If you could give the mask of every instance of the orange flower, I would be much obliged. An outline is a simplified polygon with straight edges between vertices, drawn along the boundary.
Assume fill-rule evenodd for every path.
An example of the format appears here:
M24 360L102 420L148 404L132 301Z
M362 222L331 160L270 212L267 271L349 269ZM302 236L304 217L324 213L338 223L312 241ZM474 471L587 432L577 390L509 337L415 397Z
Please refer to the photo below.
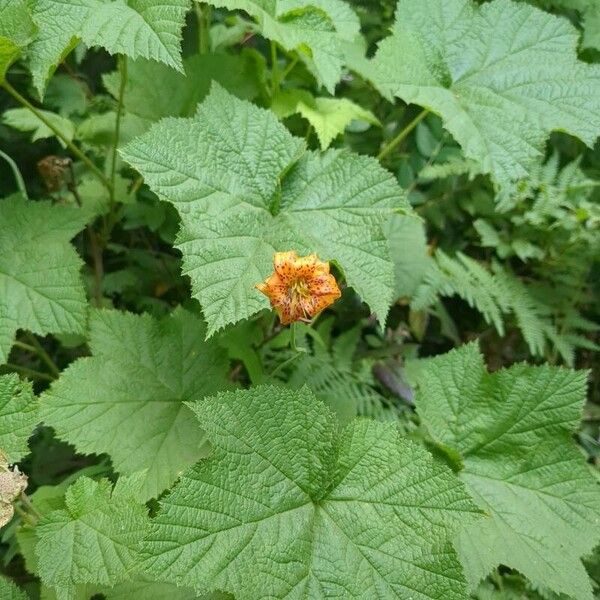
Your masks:
M277 311L282 324L286 325L296 321L302 320L306 321L315 316L339 298L341 294L335 278L329 273L329 263L320 261L315 253L301 258L293 251L275 253L273 261L275 271L262 283L257 284L256 288L268 297L273 308Z

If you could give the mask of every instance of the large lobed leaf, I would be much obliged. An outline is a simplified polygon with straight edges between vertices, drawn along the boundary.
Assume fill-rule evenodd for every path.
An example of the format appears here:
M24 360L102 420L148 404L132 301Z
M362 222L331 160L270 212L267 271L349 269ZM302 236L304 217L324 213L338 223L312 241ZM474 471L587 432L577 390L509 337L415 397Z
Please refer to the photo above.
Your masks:
M68 367L41 399L41 416L45 423L53 427L60 438L71 443L82 453L109 453L116 471L127 474L145 471L141 491L143 499L155 497L172 484L181 471L194 463L206 450L205 436L195 423L192 412L184 403L197 401L228 387L226 355L214 341L204 341L205 327L200 319L180 309L160 321L148 315L137 315L105 310L92 312L90 325L92 356L80 359Z
M31 383L20 380L16 374L0 375L0 450L9 463L19 462L28 452L28 440L39 421L38 410L38 403L33 393Z
M418 445L401 438L393 425L358 419L339 434L332 414L306 387L298 391L268 386L221 394L197 406L197 414L213 445L214 454L183 475L171 494L164 499L146 543L147 569L152 576L203 590L218 589L229 591L240 600L263 598L315 599L337 597L371 600L388 598L451 600L465 597L466 590L461 568L448 537L461 521L472 519L476 510L456 477Z
M80 40L89 46L101 46L113 54L121 53L134 59L140 57L157 60L182 71L180 47L181 32L186 13L190 5L189 0L130 0L119 2L108 0L37 0L33 6L33 19L38 27L39 31L29 50L30 64L35 87L42 95L47 81L63 58L69 53Z
M476 345L471 344L430 360L420 379L416 403L420 416L434 439L460 457L464 467L460 474L468 489L490 518L468 527L458 537L458 548L467 576L473 587L494 568L502 564L518 570L529 578L535 586L542 586L581 600L592 598L592 587L579 557L591 551L600 538L600 499L599 486L573 441L572 434L579 422L585 397L586 373L548 366L533 367L522 364L489 375Z
M194 119L165 119L124 148L123 153L125 159L140 171L149 185L161 198L174 204L183 219L177 243L183 254L184 272L191 277L194 296L200 299L210 335L227 324L241 320L268 306L268 301L253 287L272 271L272 258L276 251L296 250L300 254L315 252L324 260L335 260L341 267L348 281L383 322L393 297L394 271L382 225L395 209L407 207L403 193L391 175L382 169L374 159L353 154L346 151L307 152L303 141L292 136L273 114L232 96L214 83L211 93L199 107Z
M0 201L0 364L6 362L18 328L23 328L42 335L50 333L84 333L87 302L79 272L82 262L69 241L85 225L86 215L75 207L52 206L50 202L30 202L14 196Z
M137 492L138 478L119 479L113 490L109 480L95 481L86 477L81 477L67 489L64 500L64 507L50 512L41 518L35 529L35 553L39 577L45 585L55 589L58 598L70 599L74 597L78 586L89 584L111 586L131 579L141 560L139 551L142 540L148 531L149 521L145 507L135 502Z
M448 130L461 145L466 156L477 162L500 183L527 175L528 168L542 153L545 141L551 131L562 130L579 137L590 147L600 133L600 66L586 64L577 60L578 31L565 19L556 17L527 5L504 0L495 0L478 7L470 0L399 0L392 35L381 43L376 56L365 73L387 97L396 96L409 103L419 104L439 114Z

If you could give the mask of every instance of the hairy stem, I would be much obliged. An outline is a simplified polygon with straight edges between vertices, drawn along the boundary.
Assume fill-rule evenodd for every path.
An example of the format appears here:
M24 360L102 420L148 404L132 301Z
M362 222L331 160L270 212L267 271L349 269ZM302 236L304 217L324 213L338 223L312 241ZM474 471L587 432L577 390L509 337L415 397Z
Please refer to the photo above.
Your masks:
M402 142L425 117L429 113L429 109L423 109L419 114L390 141L383 147L377 157L380 160L387 156L391 152Z
M118 60L120 75L120 83L116 116L114 138L114 144L112 150L110 173L110 204L113 205L115 201L115 185L116 173L117 153L120 139L121 125L122 119L124 94L127 81L127 58L123 55L119 55Z
M111 192L111 184L107 177L102 172L72 141L67 138L35 107L5 80L0 85L6 91L18 102L33 113L36 117L50 129L54 134L58 138L87 166L107 189Z
M9 165L13 173L19 191L24 198L28 201L28 196L24 181L20 171L15 161L7 154L0 150L0 155Z

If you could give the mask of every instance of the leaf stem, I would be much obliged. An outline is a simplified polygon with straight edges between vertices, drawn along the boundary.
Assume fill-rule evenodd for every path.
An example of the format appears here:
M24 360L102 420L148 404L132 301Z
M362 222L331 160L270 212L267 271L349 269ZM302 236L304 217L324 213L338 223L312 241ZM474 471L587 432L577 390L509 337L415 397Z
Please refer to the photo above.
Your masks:
M15 161L7 154L0 150L0 155L9 165L13 173L19 191L24 198L24 199L29 200L28 196L23 178L19 169Z
M384 146L378 155L376 159L381 160L385 157L397 147L412 131L425 117L429 113L429 109L423 109L420 113L389 142Z
M110 193L111 189L111 184L107 177L102 172L72 141L67 138L35 107L5 80L0 85L5 90L18 102L29 110L61 140L94 174L106 188Z
M120 139L121 126L123 110L123 105L125 89L127 81L127 58L123 55L119 55L118 58L119 69L121 78L120 83L116 116L114 138L114 143L112 151L110 174L109 200L111 207L115 201L115 182L116 174L117 152Z
M31 378L36 379L53 382L56 378L50 375L33 370L23 366L10 363L6 363L3 367L15 372Z
M210 39L210 24L212 11L212 7L210 5L203 3L197 3L195 6L195 10L197 18L198 28L198 54L205 54L209 53L211 48Z
M40 358L48 367L52 374L57 378L60 374L60 370L52 359L34 335L28 332L25 334L32 347L34 347L36 352Z
M278 365L270 374L269 377L272 378L296 360L302 355L300 352L297 352Z
M32 503L30 498L25 492L21 492L20 497L22 504L26 507L30 514L34 516L37 519L41 518L42 516Z
M293 59L289 63L283 72L281 76L281 81L284 81L299 61L299 56L295 55Z
M33 527L35 527L37 523L37 519L32 515L28 513L19 506L14 504L14 509L15 513L19 515L24 522Z
M270 41L271 61L271 95L274 96L279 90L279 71L277 53L277 47L276 43L272 40Z
M36 349L32 346L23 342L16 340L13 345L34 354L36 353Z

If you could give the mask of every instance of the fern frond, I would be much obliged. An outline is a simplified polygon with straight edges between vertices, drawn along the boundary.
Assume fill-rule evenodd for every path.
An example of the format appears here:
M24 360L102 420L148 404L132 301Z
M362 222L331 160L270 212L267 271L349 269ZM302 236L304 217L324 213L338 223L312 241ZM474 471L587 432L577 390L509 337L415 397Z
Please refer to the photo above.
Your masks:
M436 302L439 296L458 296L462 298L472 307L478 310L487 322L494 325L500 335L504 335L504 326L502 313L507 311L505 296L492 275L477 261L459 252L454 259L439 249L435 256L435 263L425 276L424 280L417 290L411 304L415 310L422 310L431 306Z

